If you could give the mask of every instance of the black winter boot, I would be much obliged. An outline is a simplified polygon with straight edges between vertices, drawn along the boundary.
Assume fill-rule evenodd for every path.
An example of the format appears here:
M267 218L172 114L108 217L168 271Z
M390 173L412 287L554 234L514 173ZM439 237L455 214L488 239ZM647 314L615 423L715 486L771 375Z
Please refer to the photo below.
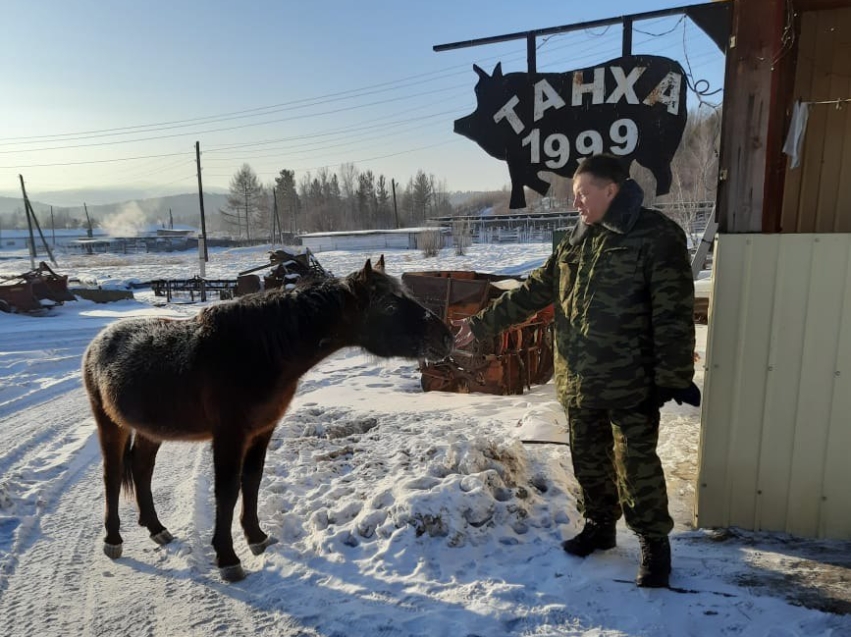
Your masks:
M597 550L607 550L616 547L616 522L598 522L588 519L585 523L583 530L574 537L563 542L562 547L568 553L580 557L584 557Z
M640 566L636 580L637 587L645 587L660 588L669 586L669 576L671 572L671 553L669 540L667 536L660 538L647 538L639 535L641 551L641 557Z

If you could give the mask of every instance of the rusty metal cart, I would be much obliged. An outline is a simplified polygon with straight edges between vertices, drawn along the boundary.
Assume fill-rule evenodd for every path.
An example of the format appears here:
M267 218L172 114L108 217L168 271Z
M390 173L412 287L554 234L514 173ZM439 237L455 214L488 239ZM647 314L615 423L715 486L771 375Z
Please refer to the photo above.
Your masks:
M553 307L549 306L522 323L514 326L492 338L474 342L460 350L454 350L446 360L435 363L420 362L421 384L425 391L480 392L498 394L521 394L533 384L544 384L553 376L553 339L552 335ZM422 303L449 324L450 320L468 317L476 313L507 289L520 284L519 278L465 271L430 271L404 273L401 280Z

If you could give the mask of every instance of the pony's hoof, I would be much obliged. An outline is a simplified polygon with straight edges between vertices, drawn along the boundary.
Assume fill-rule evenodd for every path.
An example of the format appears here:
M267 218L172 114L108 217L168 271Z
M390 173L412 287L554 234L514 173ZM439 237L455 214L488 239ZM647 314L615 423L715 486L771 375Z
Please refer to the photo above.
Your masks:
M263 553L267 547L278 543L278 539L271 536L267 536L267 538L261 542L248 545L250 550L255 556Z
M174 537L167 529L163 529L162 531L156 534L152 534L151 538L156 544L160 545L164 545L168 544L173 541Z
M111 559L117 559L122 556L123 548L123 543L115 544L111 544L104 542L103 547L104 554Z
M223 567L219 567L220 574L223 580L227 582L236 582L245 578L246 574L240 563L233 565Z

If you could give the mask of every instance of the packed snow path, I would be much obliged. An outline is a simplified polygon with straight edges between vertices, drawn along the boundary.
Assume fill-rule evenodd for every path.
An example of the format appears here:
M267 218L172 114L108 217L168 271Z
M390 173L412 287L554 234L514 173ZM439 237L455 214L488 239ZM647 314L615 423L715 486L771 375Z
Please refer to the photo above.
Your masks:
M188 315L198 306L153 308L143 299L104 307L88 303L67 304L46 318L0 315L0 635L305 635L309 636L396 635L500 636L517 635L737 635L771 637L851 635L848 542L806 542L780 535L690 530L700 411L674 405L664 410L660 446L677 527L672 538L675 590L642 591L631 584L639 557L636 539L621 525L617 549L582 560L566 556L558 545L579 528L568 448L555 445L522 445L517 438L518 425L565 426L550 384L517 396L422 394L415 365L400 361L378 363L353 351L342 352L307 374L270 447L260 499L260 523L282 541L257 558L250 554L236 526L236 547L249 574L245 581L227 585L219 579L210 545L213 517L212 466L208 444L165 444L159 455L152 488L160 516L177 540L159 548L136 523L135 502L122 499L124 557L114 562L102 554L102 479L97 434L79 378L80 355L99 328L122 316L152 312ZM485 263L527 263L529 246L492 246L458 266L487 270ZM405 252L387 260L413 270L435 269ZM340 266L324 254L322 263L341 273L356 267L355 256L340 254ZM125 277L147 278L132 269Z

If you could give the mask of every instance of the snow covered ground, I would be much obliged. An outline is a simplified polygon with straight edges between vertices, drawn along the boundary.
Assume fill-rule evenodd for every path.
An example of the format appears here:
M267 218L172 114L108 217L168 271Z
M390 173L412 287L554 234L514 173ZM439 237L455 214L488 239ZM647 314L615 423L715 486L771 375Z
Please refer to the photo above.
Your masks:
M282 541L258 557L251 556L236 527L233 534L249 578L236 584L223 584L212 564L212 465L209 445L166 444L159 455L153 492L161 517L177 540L158 547L135 522L135 504L122 500L124 557L113 562L102 554L102 488L98 440L79 375L80 354L100 328L119 318L144 314L187 316L197 312L201 304L165 304L145 288L132 300L100 306L88 301L69 302L41 317L0 314L0 635L297 635L316 636L397 635L496 636L511 635L632 636L739 635L771 637L851 635L849 543L805 541L781 535L691 529L700 410L675 405L664 408L660 444L674 517L672 590L643 590L632 585L638 561L638 541L621 525L617 549L581 560L564 554L559 543L580 529L568 446L522 444L524 432L546 427L563 428L566 421L549 383L517 397L422 393L415 362L379 361L355 351L342 351L307 373L271 444L261 491L260 518L266 529ZM199 274L195 253L59 256L61 273L107 285ZM388 272L458 268L512 274L528 272L549 254L550 244L473 245L465 257L445 251L435 260L413 251L386 251ZM212 251L206 276L226 278L267 261L267 247ZM323 266L342 276L361 266L369 253L324 252L318 256ZM702 383L706 328L698 326L697 383ZM24 258L0 261L0 272L23 273L30 263Z

